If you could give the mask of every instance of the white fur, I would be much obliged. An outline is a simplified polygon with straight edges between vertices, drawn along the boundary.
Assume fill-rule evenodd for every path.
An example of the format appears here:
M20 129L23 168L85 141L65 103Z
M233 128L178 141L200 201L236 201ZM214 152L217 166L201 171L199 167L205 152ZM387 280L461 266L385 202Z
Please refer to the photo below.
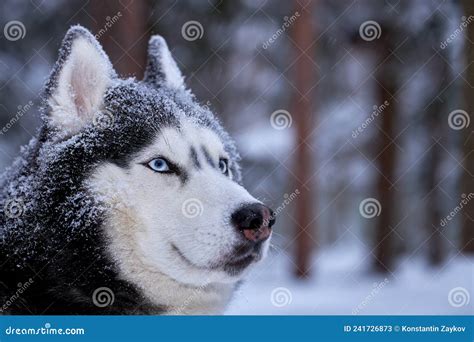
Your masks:
M158 304L168 305L179 313L215 313L222 310L230 297L234 285L243 275L232 276L219 268L230 255L239 239L239 234L229 221L231 215L242 203L259 202L242 187L209 165L199 153L201 169L195 169L189 152L192 145L198 150L205 145L216 164L220 157L227 157L223 145L218 136L210 130L197 125L188 119L183 119L181 131L171 128L164 128L154 142L138 154L127 170L108 162L98 167L88 185L108 204L109 214L105 232L109 242L109 253L119 266L123 278L137 285L149 299ZM162 156L185 167L190 176L184 186L177 176L156 173L140 164L158 156ZM183 203L190 198L202 203L202 214L192 218L183 215ZM267 251L269 242L265 241L263 255ZM172 244L179 248L180 254L172 248Z
M70 135L77 133L83 126L92 121L94 117L100 109L103 102L103 96L108 85L111 79L111 68L110 63L106 57L89 41L85 37L80 37L74 40L71 48L71 52L58 75L57 86L48 102L51 109L50 114L50 122L53 126Z

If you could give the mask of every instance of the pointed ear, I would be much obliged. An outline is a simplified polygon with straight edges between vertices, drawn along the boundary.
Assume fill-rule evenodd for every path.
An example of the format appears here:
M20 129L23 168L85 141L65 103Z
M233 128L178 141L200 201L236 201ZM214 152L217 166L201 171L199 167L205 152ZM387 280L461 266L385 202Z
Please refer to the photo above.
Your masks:
M169 50L165 40L160 35L154 35L149 39L147 68L146 66L144 81L158 87L166 86L173 89L179 89L184 90L185 86L182 74L178 67Z
M86 29L80 26L73 26L67 33L62 43L57 61L45 88L45 96L49 110L46 119L49 125L58 129L68 135L77 134L86 124L91 123L103 104L103 97L110 82L116 75L107 56L94 36Z

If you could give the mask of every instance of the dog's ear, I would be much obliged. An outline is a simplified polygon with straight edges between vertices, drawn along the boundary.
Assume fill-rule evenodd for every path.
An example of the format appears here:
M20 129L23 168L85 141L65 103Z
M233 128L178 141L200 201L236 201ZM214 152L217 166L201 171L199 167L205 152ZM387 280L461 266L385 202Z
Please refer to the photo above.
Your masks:
M72 135L78 132L87 124L91 122L101 109L105 92L112 79L117 77L109 59L96 39L88 30L80 26L73 26L67 33L62 43L57 61L45 88L45 97L49 108L46 119L49 125L68 135Z
M173 89L179 89L184 90L185 86L182 74L178 67L169 50L166 42L160 35L155 35L150 38L148 49L147 66L145 72L144 81L157 87L161 87L166 86Z

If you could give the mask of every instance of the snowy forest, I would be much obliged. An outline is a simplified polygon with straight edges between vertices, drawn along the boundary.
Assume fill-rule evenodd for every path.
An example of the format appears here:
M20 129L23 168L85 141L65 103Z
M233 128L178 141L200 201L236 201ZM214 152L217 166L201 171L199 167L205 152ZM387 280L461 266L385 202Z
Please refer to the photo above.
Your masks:
M473 314L474 308L474 141L472 117L474 110L474 2L467 0L353 0L349 1L313 0L272 1L188 0L125 0L121 1L39 0L23 1L7 0L0 3L1 34L0 45L0 170L9 167L23 146L38 132L40 92L55 60L61 40L69 27L79 23L94 32L120 76L143 78L147 42L152 33L164 36L190 88L200 103L212 110L235 139L242 158L243 181L249 192L273 208L276 218L269 255L239 288L226 314L344 314L348 315Z

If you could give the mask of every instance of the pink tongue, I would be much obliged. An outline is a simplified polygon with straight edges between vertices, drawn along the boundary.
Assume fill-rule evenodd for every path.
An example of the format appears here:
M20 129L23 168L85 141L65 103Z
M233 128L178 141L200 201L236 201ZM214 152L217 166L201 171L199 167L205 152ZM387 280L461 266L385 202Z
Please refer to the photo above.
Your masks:
M256 230L250 229L244 229L243 232L244 236L249 240L253 241L257 241L266 239L270 234L270 230L268 227L264 227Z

